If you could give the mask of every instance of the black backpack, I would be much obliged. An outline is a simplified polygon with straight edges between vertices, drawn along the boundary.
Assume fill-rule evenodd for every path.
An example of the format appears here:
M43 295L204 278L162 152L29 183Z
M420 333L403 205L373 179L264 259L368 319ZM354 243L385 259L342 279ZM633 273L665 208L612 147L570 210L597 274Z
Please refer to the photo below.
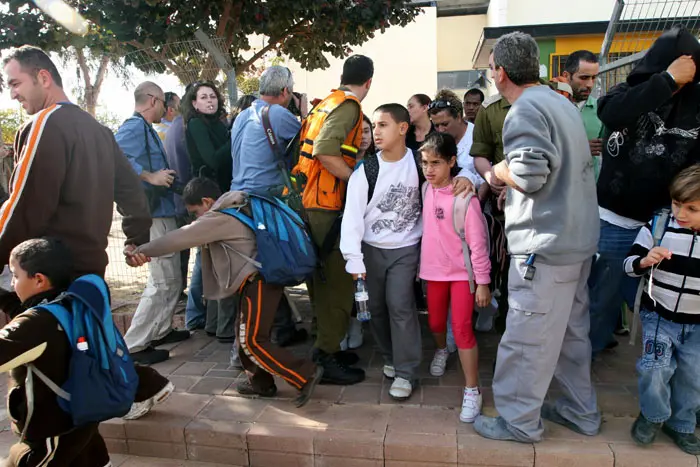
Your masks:
M379 156L376 154L369 154L357 165L355 171L360 165L364 165L365 169L365 173L368 183L368 203L372 199L378 178L379 172ZM414 159L419 179L419 187L421 187L426 180L421 165L421 156L419 152L411 149ZM422 205L422 197L421 199L421 207Z

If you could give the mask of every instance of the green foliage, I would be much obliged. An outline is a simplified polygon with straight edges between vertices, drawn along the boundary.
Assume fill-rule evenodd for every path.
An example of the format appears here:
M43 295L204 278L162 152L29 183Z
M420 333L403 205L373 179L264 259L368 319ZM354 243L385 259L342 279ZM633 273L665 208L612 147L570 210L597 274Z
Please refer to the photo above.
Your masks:
M237 75L236 79L237 83L238 91L240 95L251 94L255 94L259 91L260 81L259 77L255 76L241 75Z
M15 135L22 125L28 118L24 112L14 109L0 109L0 126L2 129L2 140L0 144L10 144L13 142Z
M118 115L112 112L108 111L97 111L95 118L100 123L108 128L114 132L116 132L123 122L124 119L119 117Z

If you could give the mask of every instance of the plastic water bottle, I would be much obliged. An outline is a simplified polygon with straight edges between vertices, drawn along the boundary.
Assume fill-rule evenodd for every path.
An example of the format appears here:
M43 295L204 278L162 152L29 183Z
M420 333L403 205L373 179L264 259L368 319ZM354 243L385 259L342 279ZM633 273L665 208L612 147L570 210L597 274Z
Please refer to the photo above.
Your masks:
M361 322L366 322L370 320L371 316L368 305L369 297L366 285L366 281L362 278L358 278L355 282L355 298L357 313L357 320Z

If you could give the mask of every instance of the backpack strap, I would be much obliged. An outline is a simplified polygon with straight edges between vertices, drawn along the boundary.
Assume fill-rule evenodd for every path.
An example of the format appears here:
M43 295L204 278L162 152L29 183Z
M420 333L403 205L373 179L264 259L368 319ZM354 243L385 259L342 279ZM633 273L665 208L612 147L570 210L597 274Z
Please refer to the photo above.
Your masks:
M468 272L470 289L471 293L474 294L476 290L475 279L471 259L471 252L468 244L466 240L465 229L465 222L469 204L474 194L470 192L464 199L462 196L453 196L453 226L462 243L462 249L465 266Z
M244 213L239 210L241 209L233 208L227 208L219 211L220 212L226 214L235 218L239 220L252 230L255 231L255 226L252 218Z
M378 178L379 170L379 162L377 154L372 154L366 156L363 160L364 169L368 184L368 205L371 200L373 196Z

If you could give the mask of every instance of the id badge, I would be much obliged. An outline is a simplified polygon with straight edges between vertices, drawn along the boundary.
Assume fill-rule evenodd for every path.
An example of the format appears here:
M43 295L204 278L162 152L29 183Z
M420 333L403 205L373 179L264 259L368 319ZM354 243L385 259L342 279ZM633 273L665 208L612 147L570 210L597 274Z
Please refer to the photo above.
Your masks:
M536 267L532 265L527 265L526 268L525 272L524 277L525 280L532 281L534 278L536 271Z

